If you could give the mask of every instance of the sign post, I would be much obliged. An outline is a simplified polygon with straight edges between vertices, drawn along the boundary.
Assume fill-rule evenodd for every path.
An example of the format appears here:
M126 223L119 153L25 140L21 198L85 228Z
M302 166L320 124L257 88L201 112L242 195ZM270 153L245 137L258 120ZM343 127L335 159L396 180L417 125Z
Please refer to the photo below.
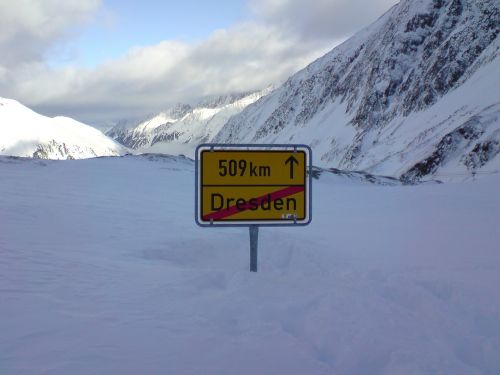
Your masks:
M257 268L258 250L258 235L259 227L256 225L250 225L249 227L250 241L250 271L253 272L257 272Z
M305 145L241 145L219 144L202 144L196 148L196 207L195 218L198 225L205 227L232 226L249 226L251 255L250 271L257 272L258 226L301 226L309 224L311 220L311 189L312 185L311 164L311 149Z

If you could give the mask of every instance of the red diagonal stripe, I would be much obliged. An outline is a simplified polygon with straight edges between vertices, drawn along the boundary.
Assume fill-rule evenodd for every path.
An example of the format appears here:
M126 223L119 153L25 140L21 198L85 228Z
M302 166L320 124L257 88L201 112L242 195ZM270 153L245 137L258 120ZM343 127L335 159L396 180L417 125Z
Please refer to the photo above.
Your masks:
M247 200L244 205L240 205L242 209L238 209L237 205L234 205L223 210L217 211L203 216L202 219L205 221L216 220L220 220L228 217L248 210L252 207L249 202L251 200ZM272 202L278 199L293 195L298 193L304 191L304 186L291 186L271 193L270 194L271 203ZM257 198L256 199L259 206L260 206L263 200L268 198L269 193Z

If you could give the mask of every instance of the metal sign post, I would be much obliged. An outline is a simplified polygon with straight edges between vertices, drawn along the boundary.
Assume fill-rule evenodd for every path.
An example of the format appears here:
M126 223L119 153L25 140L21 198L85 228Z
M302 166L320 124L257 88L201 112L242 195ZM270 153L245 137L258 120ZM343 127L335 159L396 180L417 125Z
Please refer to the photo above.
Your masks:
M257 272L258 264L258 235L259 227L256 225L251 225L250 227L249 225L250 243L250 271L253 272Z
M195 219L197 224L203 227L232 226L249 226L250 242L250 271L257 272L258 226L303 226L311 222L312 156L311 149L306 145L260 145L202 144L196 148L196 172Z

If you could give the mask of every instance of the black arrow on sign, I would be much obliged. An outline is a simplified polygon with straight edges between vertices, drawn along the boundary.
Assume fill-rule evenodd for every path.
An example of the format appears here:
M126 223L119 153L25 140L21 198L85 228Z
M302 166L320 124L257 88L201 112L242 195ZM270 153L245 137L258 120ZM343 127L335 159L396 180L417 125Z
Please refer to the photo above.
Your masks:
M299 164L299 161L292 155L285 161L285 165L288 164L290 164L290 179L293 179L294 177L294 163Z

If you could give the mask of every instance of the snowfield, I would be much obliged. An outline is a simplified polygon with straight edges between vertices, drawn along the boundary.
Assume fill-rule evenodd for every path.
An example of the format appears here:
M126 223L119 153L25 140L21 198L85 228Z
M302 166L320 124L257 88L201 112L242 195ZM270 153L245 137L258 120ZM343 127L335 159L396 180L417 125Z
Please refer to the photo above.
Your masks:
M181 157L129 156L83 160L47 161L0 157L0 374L74 374L311 374L417 374L492 375L500 373L500 189L499 173L460 184L428 184L416 186L382 186L327 173L313 181L313 221L304 228L261 228L259 242L259 273L249 273L249 237L247 228L199 228L194 221L194 162Z

